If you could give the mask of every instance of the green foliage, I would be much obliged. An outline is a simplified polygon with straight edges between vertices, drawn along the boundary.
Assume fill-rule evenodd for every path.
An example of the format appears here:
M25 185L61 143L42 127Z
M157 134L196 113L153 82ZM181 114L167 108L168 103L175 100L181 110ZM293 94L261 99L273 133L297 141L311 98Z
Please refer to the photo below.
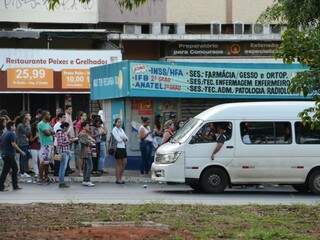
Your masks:
M145 3L148 0L116 0L114 1L118 2L120 8L123 9L131 10L135 7L138 7ZM54 10L60 3L60 0L48 0L49 8L50 10ZM87 4L91 1L89 0L78 0L80 3Z
M134 7L138 7L144 4L147 0L117 0L119 5L121 8L122 9L132 10Z
M275 0L274 4L266 9L266 11L259 17L258 22L263 23L278 23L287 25L287 29L282 36L282 41L280 47L275 54L275 58L282 58L284 62L290 64L296 61L306 66L306 71L300 72L293 78L289 87L289 91L292 93L298 93L304 96L312 96L316 103L315 107L304 111L299 115L302 117L304 124L308 124L313 128L320 128L320 44L320 0Z

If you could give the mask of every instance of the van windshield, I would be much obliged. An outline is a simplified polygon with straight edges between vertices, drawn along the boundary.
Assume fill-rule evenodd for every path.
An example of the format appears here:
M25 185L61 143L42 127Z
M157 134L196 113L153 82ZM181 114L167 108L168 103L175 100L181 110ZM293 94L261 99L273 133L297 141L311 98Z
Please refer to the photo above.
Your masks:
M182 143L186 141L193 132L195 128L197 128L203 121L198 119L192 118L182 127L183 128L178 129L176 133L174 135L171 141L172 142L177 142Z

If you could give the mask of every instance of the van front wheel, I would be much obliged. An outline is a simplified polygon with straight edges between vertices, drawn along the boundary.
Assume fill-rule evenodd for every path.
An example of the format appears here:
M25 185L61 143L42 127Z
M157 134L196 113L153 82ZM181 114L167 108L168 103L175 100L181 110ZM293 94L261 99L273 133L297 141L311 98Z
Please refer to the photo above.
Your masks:
M203 173L201 178L200 181L200 185L202 190L207 193L219 193L224 191L228 184L228 177L225 171L219 168L209 168Z
M311 175L309 179L309 187L311 191L315 194L320 195L320 172L319 170L315 170L317 171L314 171Z

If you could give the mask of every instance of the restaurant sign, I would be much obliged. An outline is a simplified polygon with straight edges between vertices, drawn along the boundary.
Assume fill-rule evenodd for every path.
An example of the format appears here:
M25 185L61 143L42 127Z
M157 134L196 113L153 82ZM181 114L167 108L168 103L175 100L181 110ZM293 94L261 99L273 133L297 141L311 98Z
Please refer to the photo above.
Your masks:
M90 67L117 62L121 60L121 52L118 50L68 50L34 49L0 49L0 91L16 91L21 90L29 92L32 91L51 91L60 92L71 91L89 92L90 86Z

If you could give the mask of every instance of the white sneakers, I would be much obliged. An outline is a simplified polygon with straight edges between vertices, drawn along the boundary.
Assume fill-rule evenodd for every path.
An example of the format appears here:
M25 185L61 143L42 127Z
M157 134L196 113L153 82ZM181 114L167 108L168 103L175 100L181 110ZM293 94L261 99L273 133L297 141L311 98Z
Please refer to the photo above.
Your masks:
M20 175L22 176L20 177L27 178L31 178L31 176L29 174L25 173Z
M93 187L96 185L91 182L82 182L82 185L85 186L89 187Z

